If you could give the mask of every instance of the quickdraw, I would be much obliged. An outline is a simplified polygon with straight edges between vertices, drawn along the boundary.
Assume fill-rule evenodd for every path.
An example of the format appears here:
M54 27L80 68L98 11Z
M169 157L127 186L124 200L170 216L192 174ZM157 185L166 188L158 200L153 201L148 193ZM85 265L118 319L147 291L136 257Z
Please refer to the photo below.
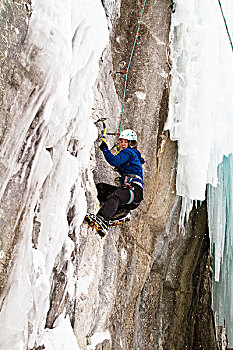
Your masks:
M123 187L128 188L133 190L134 189L131 183L133 178L126 175L124 178Z
M131 182L133 178L132 177L125 175L127 176L123 176L115 178L115 182L116 182L118 186L122 186L124 188L128 188L130 193L130 198L127 204L131 204L134 200L135 197L134 192L134 188L131 183Z

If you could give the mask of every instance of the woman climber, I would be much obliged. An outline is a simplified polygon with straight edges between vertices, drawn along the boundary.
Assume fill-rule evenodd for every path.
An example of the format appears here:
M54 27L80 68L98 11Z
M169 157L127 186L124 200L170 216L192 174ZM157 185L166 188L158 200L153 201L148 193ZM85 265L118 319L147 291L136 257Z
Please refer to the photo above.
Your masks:
M121 222L127 221L127 219L130 215L130 211L138 207L143 198L143 173L142 164L144 164L144 160L137 148L137 135L132 129L127 129L122 131L119 137L120 141L120 151L117 155L113 155L109 149L105 141L102 141L100 148L103 153L105 158L110 165L116 167L120 175L119 179L119 187L103 183L97 184L98 198L102 205L96 216L91 214L87 215L85 218L85 222L91 227L95 227L98 233L102 236L106 235L108 231L108 226L117 226L112 222L116 221Z

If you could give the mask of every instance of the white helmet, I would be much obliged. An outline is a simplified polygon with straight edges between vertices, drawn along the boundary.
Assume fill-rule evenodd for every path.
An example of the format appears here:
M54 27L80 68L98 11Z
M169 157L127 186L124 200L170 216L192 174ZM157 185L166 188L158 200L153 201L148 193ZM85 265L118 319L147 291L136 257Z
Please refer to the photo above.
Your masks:
M122 131L119 137L119 139L125 139L131 141L135 140L136 142L137 140L137 135L134 131L130 129L125 129L127 130Z

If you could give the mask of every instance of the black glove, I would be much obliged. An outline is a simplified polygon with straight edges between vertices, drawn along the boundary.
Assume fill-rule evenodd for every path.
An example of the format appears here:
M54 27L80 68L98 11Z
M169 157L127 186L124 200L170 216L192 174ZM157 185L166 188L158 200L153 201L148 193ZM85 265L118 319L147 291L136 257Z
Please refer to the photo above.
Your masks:
M101 151L102 151L107 148L108 150L108 147L105 141L102 140L102 142L99 147Z

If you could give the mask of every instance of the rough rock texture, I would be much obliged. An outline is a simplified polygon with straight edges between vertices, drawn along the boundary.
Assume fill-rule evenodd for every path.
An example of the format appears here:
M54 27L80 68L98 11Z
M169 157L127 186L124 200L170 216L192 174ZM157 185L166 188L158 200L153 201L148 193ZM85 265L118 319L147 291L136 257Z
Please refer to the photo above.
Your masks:
M48 265L52 264L46 314L40 314L40 310L32 309L28 321L26 343L29 349L43 349L43 329L54 330L59 315L68 315L80 349L106 350L135 349L175 349L215 349L214 329L210 307L210 285L211 281L205 204L192 212L184 237L179 230L179 217L181 201L175 194L175 175L177 152L176 144L170 141L168 133L163 131L168 111L169 85L169 34L171 10L171 2L167 0L153 2L148 0L141 25L140 38L137 42L129 74L123 118L123 128L134 128L138 133L139 147L146 160L144 171L145 177L144 200L138 209L132 212L132 220L121 228L113 229L103 243L81 223L80 218L82 212L74 199L82 195L76 182L71 189L67 186L67 241L63 242L54 262L47 261ZM55 147L47 147L43 139L47 137L43 114L47 104L47 97L43 95L43 87L46 82L45 73L34 64L38 52L35 46L25 55L27 43L22 44L26 35L29 4L12 1L1 3L1 15L9 25L8 18L14 16L16 23L21 23L18 36L6 26L2 30L10 36L2 51L7 47L7 57L13 57L2 64L1 81L1 145L10 144L2 158L8 158L8 163L1 161L2 198L1 205L1 276L0 285L2 311L13 269L17 271L17 257L23 253L27 242L36 251L41 240L46 240L43 216L51 210L46 195L53 197L59 189L57 177L64 176L65 172L60 163L59 155L63 155L63 144L58 142ZM120 2L103 1L111 37L110 44L102 54L98 79L94 88L95 98L92 110L92 117L94 121L103 116L107 117L108 131L119 131L121 106L124 84L124 75L117 73L127 67L141 11L142 2L124 0ZM88 169L80 172L79 180L85 191L89 211L96 211L98 207L92 176L93 171L95 181L113 182L115 174L105 162L97 147L91 154L91 162ZM43 149L53 162L53 172L41 183L35 179L28 189L28 180L35 169L36 160ZM65 144L72 158L79 159L81 151L79 140L67 136ZM105 330L110 331L111 337L92 347L92 335ZM79 288L88 277L91 281L87 293ZM27 219L32 222L28 242L25 229ZM38 329L31 330L30 322L38 318ZM21 138L14 140L15 127L21 129ZM111 147L116 140L109 136L108 140ZM22 110L16 112L14 108L20 105ZM25 53L18 58L21 48ZM11 164L17 164L18 168L11 168ZM34 278L30 269L30 280ZM97 125L101 134L101 125ZM20 120L13 116L20 115Z
M27 32L28 22L28 18L30 18L31 12L31 1L14 1L0 0L0 16L1 48L0 52L1 80L0 78L1 95L8 80L12 76L17 60L18 56L22 49L22 45L24 41Z
M139 147L146 160L144 201L133 214L133 221L122 229L118 242L118 252L127 252L127 257L124 261L120 260L117 272L118 283L112 318L108 322L112 335L112 349L186 349L216 349L214 329L210 307L210 277L206 271L208 264L208 246L205 205L198 213L193 213L187 227L185 238L180 234L178 224L179 220L180 200L175 193L176 144L170 142L168 134L163 130L168 111L169 83L169 30L171 10L170 1L159 1L146 4L140 31L140 38L137 42L128 77L125 106L123 117L123 128L132 128L137 130L139 137ZM120 101L123 97L124 77L117 72L126 70L136 32L142 4L138 2L124 1L121 5L121 15L115 25L111 39L113 66L112 76ZM102 177L104 165L100 154L95 173L96 182L103 180L109 182L110 176L108 172Z
M16 120L12 120L11 113L11 108L14 109L13 103L17 89L21 83L26 85L27 73L21 66L18 61L19 56L26 36L28 25L28 19L30 16L30 1L19 2L9 1L1 1L0 5L1 47L1 64L0 87L0 96L1 100L0 113L0 139L1 149L6 141ZM10 163L15 154L12 154L12 148L9 144L8 154L1 155L0 163L1 185L2 183L1 194L5 191L5 194L1 201L1 236L0 249L5 252L5 258L3 262L1 260L1 267L0 290L2 291L9 271L11 267L10 263L15 247L21 236L19 228L21 219L24 209L20 205L22 198L22 193L25 193L25 183L18 184L17 178L21 175L14 175L5 189L6 184L4 182L5 178L14 170L10 168ZM39 131L39 124L37 119L35 124L31 126L31 130ZM19 161L24 162L23 157L23 148L22 146L21 157L19 154ZM9 161L9 166L3 161L4 155ZM15 235L11 235L12 230L15 230ZM34 135L35 138L40 135ZM15 145L18 142L14 141Z

